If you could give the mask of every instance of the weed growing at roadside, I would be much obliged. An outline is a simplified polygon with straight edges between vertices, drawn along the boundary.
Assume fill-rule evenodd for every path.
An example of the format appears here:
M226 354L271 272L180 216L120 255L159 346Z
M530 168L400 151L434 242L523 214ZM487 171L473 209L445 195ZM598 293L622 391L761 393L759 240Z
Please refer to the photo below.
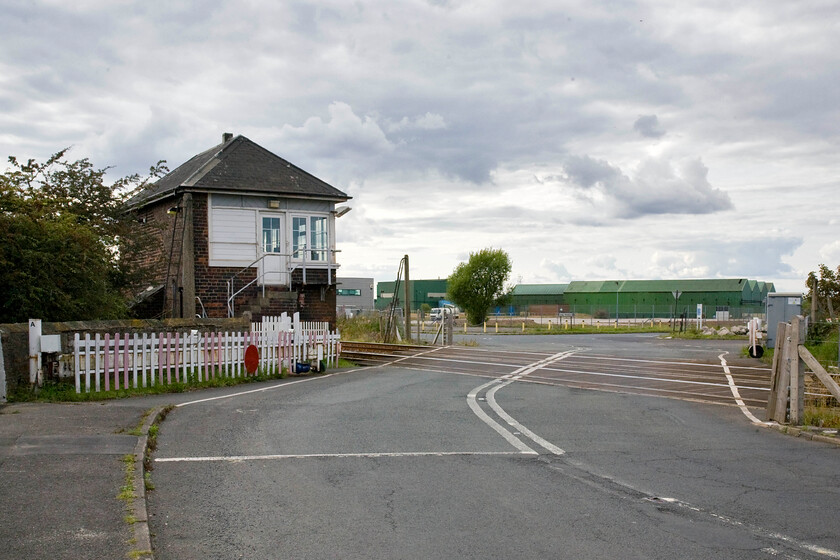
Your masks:
M824 406L806 406L803 415L803 424L817 427L835 429L840 429L840 408Z
M124 465L124 482L116 499L123 501L127 512L124 519L129 525L133 525L137 521L133 513L133 508L135 496L134 477L136 469L135 462L133 454L126 454L121 459Z
M147 471L144 472L144 482L145 490L147 491L151 491L155 489L155 487L151 479L151 472L147 470Z

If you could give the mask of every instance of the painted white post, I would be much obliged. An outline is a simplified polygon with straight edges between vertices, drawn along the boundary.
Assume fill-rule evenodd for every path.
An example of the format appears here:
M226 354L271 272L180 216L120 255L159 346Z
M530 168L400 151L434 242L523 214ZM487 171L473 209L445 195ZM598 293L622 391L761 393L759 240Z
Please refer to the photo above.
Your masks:
M147 387L151 385L148 378L148 373L150 366L151 354L149 346L149 334L145 332L142 334L141 359L141 364L142 368L141 373L141 380L143 387Z
M101 379L102 357L100 353L101 342L100 333L96 333L94 337L94 392L99 392L101 389Z
M74 333L74 342L73 346L74 352L74 369L75 389L77 394L81 392L81 387L80 378L81 374L80 353L80 333ZM0 347L0 367L2 364L2 347Z
M30 384L36 384L41 385L41 371L42 363L41 358L40 341L42 333L42 323L40 319L29 319L29 360Z
M90 333L86 333L84 341L84 353L83 358L85 374L85 392L90 394L92 383L92 374L91 370L95 365L95 353L94 356L94 360L91 359L91 347L92 343Z

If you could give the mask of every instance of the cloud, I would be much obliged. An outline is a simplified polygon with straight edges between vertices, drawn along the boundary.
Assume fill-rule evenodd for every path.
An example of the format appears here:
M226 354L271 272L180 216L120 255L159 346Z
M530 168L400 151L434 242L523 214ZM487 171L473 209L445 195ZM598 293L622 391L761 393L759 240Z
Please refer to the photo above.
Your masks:
M840 262L840 240L837 240L824 245L819 249L819 256L823 259L824 263L831 267L835 264Z
M389 132L410 129L423 130L434 130L443 129L447 127L445 120L441 115L429 112L425 114L411 119L404 117L398 122L389 124L387 128Z
M708 170L699 159L691 159L675 162L662 158L647 158L636 167L632 176L606 161L595 159L589 156L573 156L566 159L564 169L569 182L580 190L581 195L590 199L595 203L604 202L605 209L613 216L623 218L637 218L648 215L663 214L708 214L731 209L733 203L724 191L712 187L707 178Z
M793 254L804 243L801 238L791 237L748 239L734 239L710 240L704 236L693 242L684 242L679 246L654 252L650 259L651 267L648 272L651 278L700 278L747 277L753 279L759 279L789 276L796 271L782 259Z
M540 269L547 271L549 273L549 277L555 282L569 282L573 279L571 274L567 269L565 265L559 262L549 259L542 259L540 262Z
M665 131L661 127L656 115L643 115L636 120L633 127L641 136L648 138L659 138L665 135Z
M745 266L789 278L823 260L838 259L834 217L828 204L837 187L840 50L836 49L837 2L774 2L743 0L735 12L723 2L670 5L655 1L533 2L526 11L517 3L440 0L395 3L387 0L223 3L213 0L161 4L98 0L17 2L6 3L0 23L0 141L0 156L44 159L62 147L73 146L72 158L90 157L96 166L116 166L115 176L144 171L160 158L174 166L218 142L223 131L242 134L354 196L354 211L336 226L357 251L342 253L343 266L392 267L409 248L423 244L430 277L449 272L459 254L493 243L517 251L517 267L527 276L563 274L544 258L573 267L576 278L655 274L758 274ZM736 245L735 236L778 226L763 242ZM783 252L790 231L808 241L792 254ZM674 243L681 231L692 231L692 242ZM617 262L587 260L595 254L617 256ZM757 249L756 261L742 260Z
M390 153L394 150L394 146L373 118L368 116L362 117L356 115L351 106L343 102L333 102L328 107L329 119L325 121L321 117L315 116L308 118L300 128L285 124L280 131L280 141L291 146L296 145L315 157L333 159L340 159L358 157L368 158Z

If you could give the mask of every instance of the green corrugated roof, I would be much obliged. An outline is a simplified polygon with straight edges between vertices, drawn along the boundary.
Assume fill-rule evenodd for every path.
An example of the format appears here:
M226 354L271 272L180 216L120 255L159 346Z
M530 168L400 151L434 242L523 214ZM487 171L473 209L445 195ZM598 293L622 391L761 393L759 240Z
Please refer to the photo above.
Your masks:
M676 279L674 280L638 280L616 281L572 281L566 289L564 293L613 293L617 290L624 293L633 292L648 292L652 293L659 292L669 293L675 290L686 292L741 292L747 284L748 279Z
M519 284L514 287L512 292L514 296L550 295L562 295L565 291L568 285L569 284Z
M603 287L607 282L601 281L572 281L566 288L565 293L597 293L609 290L604 290ZM616 281L608 281L612 286L612 290L608 291L615 291Z

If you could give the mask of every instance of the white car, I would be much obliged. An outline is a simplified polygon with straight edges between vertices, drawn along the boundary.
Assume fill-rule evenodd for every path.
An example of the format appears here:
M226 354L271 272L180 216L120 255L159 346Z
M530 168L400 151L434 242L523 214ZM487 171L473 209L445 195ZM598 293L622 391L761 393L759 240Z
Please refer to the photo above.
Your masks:
M437 322L441 320L445 314L453 314L453 308L432 308L430 312L430 318L433 322Z

